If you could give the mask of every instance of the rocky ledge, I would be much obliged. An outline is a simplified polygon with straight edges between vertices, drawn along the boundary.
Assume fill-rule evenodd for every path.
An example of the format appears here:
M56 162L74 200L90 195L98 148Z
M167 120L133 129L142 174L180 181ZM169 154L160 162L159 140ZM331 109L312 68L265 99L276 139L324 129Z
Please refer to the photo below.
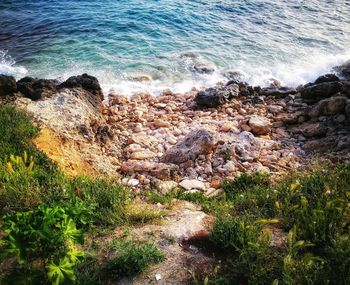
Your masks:
M14 78L0 75L0 97L3 103L16 104L33 114L33 118L42 125L43 132L36 141L37 146L74 175L90 172L109 175L120 175L122 183L139 190L152 186L164 193L175 187L181 187L186 191L201 191L208 195L221 194L221 181L233 178L241 172L270 172L278 175L304 164L316 157L337 160L350 160L350 61L333 69L334 73L319 77L316 81L294 89L281 86L275 79L270 87L260 88L234 79L205 90L192 90L184 94L176 94L165 90L160 96L154 97L147 93L137 94L129 98L111 92L103 103L102 92L97 79L86 74L70 78L62 83L52 80L35 79L27 77L16 82Z

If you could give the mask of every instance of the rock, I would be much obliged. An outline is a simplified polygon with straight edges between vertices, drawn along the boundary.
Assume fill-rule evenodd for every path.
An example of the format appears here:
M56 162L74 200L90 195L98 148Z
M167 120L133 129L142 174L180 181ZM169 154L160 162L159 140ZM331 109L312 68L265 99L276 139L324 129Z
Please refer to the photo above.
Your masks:
M323 136L327 133L327 127L321 123L312 123L306 122L308 123L304 123L293 130L293 132L302 134L306 137L310 137Z
M327 98L341 91L342 87L342 83L340 82L334 81L336 82L327 82L314 85L308 85L301 90L301 97L304 99L310 99Z
M208 62L197 62L193 65L192 70L195 72L202 74L209 74L214 73L216 69L214 65Z
M216 189L222 188L221 187L222 183L220 179L213 179L210 184L210 187Z
M218 107L226 102L231 99L238 96L239 94L239 89L238 85L234 84L229 85L222 88L210 88L203 91L198 92L195 98L195 101L198 106L210 108L214 108Z
M345 112L347 117L348 117L349 120L350 118L350 102L348 102L345 108Z
M346 81L342 83L344 84L343 85L342 88L341 93L349 98L350 98L350 81Z
M103 93L99 83L96 77L91 76L87 74L83 74L78 76L73 76L69 78L64 82L60 84L59 88L81 88L87 91L96 96L97 97L93 97L93 98L98 101L91 103L97 104L104 99L103 97Z
M156 186L157 186L157 189L163 194L165 194L174 189L180 185L176 182L174 181L159 181Z
M271 124L269 120L267 118L258 116L252 116L249 120L249 125L255 135L263 135L268 134L271 130Z
M219 131L225 132L229 132L237 126L232 122L226 122L219 127Z
M13 76L1 75L0 76L0 97L10 95L16 92L17 91L17 87L15 78Z
M154 126L159 128L163 127L167 128L171 126L172 125L168 122L164 121L160 119L155 119L153 125L154 123Z
M298 119L300 114L298 113L279 113L275 118L276 121L285 123L286 124L294 124L298 122ZM276 127L277 127L277 125L273 125Z
M216 146L215 138L213 133L208 131L204 129L200 129L190 133L181 141L171 148L165 153L161 159L162 162L180 164L190 160L194 161L199 155L204 155L208 154L213 151Z
M198 190L205 191L206 188L204 183L201 181L196 180L192 179L187 179L189 180L184 180L179 183L179 187L180 186L186 190L188 191L193 190Z
M334 74L327 74L323 75L317 78L315 82L313 83L316 84L317 84L329 82L335 82L340 81L339 77Z
M350 60L341 65L334 68L334 69L337 73L340 76L348 80L350 80Z
M135 74L130 76L129 75L129 79L133 81L141 82L146 81L151 81L153 80L152 76L151 76L147 74Z
M129 160L121 164L121 171L125 173L131 173L129 174L138 173L142 173L149 174L160 179L167 179L173 176L178 170L178 166L171 164L159 163L155 162L141 161Z
M18 91L22 93L25 97L29 98L32 100L39 100L45 97L50 97L53 93L57 91L57 86L55 81L53 80L41 79L35 79L31 77L25 77L23 78L17 82L17 87Z
M335 96L337 97L333 97L326 99L322 100L307 114L311 117L313 117L326 116L333 115L344 112L347 101L347 98L342 96Z
M293 95L297 93L296 89L292 88L284 87L265 87L267 88L262 88L259 93L260 94L264 96L271 96L279 98L283 98L289 95Z
M230 81L236 83L242 82L244 77L243 73L242 73L239 71L227 71L223 73L223 77L224 76Z
M142 151L133 152L130 157L131 159L138 160L144 160L152 158L158 156L155 153L149 150L140 150Z

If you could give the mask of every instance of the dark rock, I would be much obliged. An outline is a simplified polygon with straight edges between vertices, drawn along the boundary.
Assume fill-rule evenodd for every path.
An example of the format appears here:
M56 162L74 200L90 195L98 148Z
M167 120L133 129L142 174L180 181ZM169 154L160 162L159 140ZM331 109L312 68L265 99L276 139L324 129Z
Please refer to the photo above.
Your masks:
M29 98L32 100L37 100L42 99L42 98L51 96L57 89L57 86L56 81L52 80L44 79L35 79L31 77L25 77L23 78L17 82L17 87L18 91L22 93L25 97Z
M199 63L195 63L195 64L192 68L193 71L202 74L211 74L215 72L215 67L211 64L210 63L198 62Z
M346 81L342 83L344 84L343 85L342 88L341 93L349 98L350 98L350 81Z
M294 133L300 133L306 137L312 137L323 136L327 134L328 129L324 124L320 123L314 123L306 122L308 123L304 123L299 126L292 129L290 130Z
M350 60L341 65L334 68L334 71L338 73L337 74L341 77L346 78L344 79L350 80Z
M89 75L87 74L77 76L73 76L69 78L58 87L63 88L81 88L89 92L94 95L98 96L102 101L103 99L103 93L97 78Z
M341 80L334 74L326 74L324 75L323 75L317 78L315 82L313 83L316 84L331 82L336 82Z
M296 89L292 88L284 87L265 87L267 88L262 88L260 91L260 95L267 96L271 96L279 98L281 98L285 97L289 95L293 95L297 93Z
M345 112L347 117L348 117L349 120L350 118L350 102L348 102L345 108Z
M17 91L17 87L15 78L11 76L4 75L0 75L0 97L10 95L16 92Z
M180 164L186 162L190 160L194 161L199 155L204 155L208 154L214 150L216 146L215 137L213 133L208 131L204 129L200 129L190 133L181 141L171 148L165 153L161 159L161 161L167 163Z
M210 108L215 108L223 104L229 100L239 95L239 91L238 86L239 85L233 84L229 85L222 88L210 88L203 91L198 92L197 96L195 97L195 101L198 106Z
M301 97L304 99L311 99L316 100L320 98L327 98L341 91L342 87L342 83L340 82L324 82L326 83L322 83L314 85L308 85L302 89L301 93Z
M343 96L337 96L329 98L320 101L309 113L308 115L311 117L335 115L339 113L343 113L347 102L347 98Z
M241 72L237 71L227 71L222 74L230 81L232 81L237 84L238 83L243 81L244 76Z

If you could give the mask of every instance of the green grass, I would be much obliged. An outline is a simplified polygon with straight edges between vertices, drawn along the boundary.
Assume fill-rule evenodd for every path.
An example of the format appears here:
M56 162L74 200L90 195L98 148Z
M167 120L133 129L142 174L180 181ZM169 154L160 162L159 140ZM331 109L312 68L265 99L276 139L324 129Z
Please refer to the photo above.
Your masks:
M82 270L93 259L91 255L84 256L74 245L77 237L82 244L84 234L95 232L106 232L110 227L129 223L126 214L126 207L130 202L130 193L118 184L116 180L104 178L74 177L68 177L61 171L59 167L33 146L32 139L39 133L39 128L32 124L29 117L23 112L7 106L0 106L0 244L1 262L12 264L5 272L0 272L0 284L89 284L87 280L92 280L92 284L98 284L99 270ZM163 255L153 246L149 245L135 246L130 245L129 248L132 258L128 259L127 252L119 258L125 258L137 265L137 272L144 270L149 262L155 262L162 259ZM143 259L143 254L147 254L147 259ZM82 269L78 275L76 268Z
M106 266L107 271L115 273L119 277L128 276L138 274L145 271L145 270L149 265L159 263L165 259L165 255L154 245L150 243L142 244L132 240L123 241L114 241L112 246L116 252L116 256L111 260L110 260Z

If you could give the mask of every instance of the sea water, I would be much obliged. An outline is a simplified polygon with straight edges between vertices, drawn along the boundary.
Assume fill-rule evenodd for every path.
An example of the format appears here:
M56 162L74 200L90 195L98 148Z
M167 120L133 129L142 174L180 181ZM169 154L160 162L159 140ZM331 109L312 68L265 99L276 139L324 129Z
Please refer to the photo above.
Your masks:
M314 80L318 75L330 71L333 66L350 59L350 0L344 0L183 0L35 0L31 1L17 0L0 0L0 73L11 74L18 78L29 76L59 79L63 80L72 75L88 73L97 77L107 93L111 88L120 94L128 95L138 91L146 91L156 94L165 89L171 89L177 92L185 92L194 87L207 87L225 79L223 74L227 71L239 71L247 82L256 85L267 85L270 78L279 79L284 85L295 86ZM215 66L215 72L210 74L200 74L192 69L199 61ZM142 74L147 74L154 80L139 82L130 78Z

